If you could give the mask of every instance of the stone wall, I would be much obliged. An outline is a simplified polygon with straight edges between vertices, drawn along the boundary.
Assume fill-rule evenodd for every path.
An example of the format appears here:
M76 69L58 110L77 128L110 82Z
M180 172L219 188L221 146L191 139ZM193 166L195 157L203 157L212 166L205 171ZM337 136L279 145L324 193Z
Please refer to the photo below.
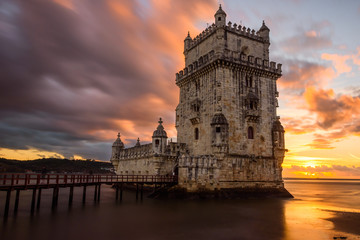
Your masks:
M258 158L246 156L228 156L223 159L218 159L213 156L199 156L195 157L189 156L182 156L179 160L179 186L185 188L189 191L206 190L216 190L230 188L238 188L255 187L272 188L283 187L281 172L278 171L277 161L273 158Z

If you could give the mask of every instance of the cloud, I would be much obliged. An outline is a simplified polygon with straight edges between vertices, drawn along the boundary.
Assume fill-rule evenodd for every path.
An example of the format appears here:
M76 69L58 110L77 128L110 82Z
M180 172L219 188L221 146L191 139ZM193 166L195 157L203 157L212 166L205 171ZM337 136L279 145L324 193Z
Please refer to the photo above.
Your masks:
M313 148L320 149L330 149L334 148L332 144L348 136L353 135L360 136L360 96L342 95L336 96L334 90L330 89L326 90L322 89L315 89L313 86L306 89L304 94L305 100L307 104L307 108L311 114L315 114L317 123L317 125L326 132L321 133L315 133L313 141L306 145Z
M304 94L305 99L308 105L308 110L311 112L316 114L317 116L319 126L324 129L328 129L334 127L344 127L353 126L349 123L351 123L358 120L360 116L360 98L347 95L336 96L332 89L327 90L321 89L316 89L313 87L308 87Z
M296 60L291 60L283 59L284 66L284 70L283 75L279 80L279 87L287 91L298 92L298 94L302 94L307 87L312 86L316 86L321 87L326 86L328 82L336 76L334 70L330 67L324 66L320 64L306 61Z
M149 140L150 129L156 129L158 117L163 116L167 132L174 134L174 112L178 99L178 89L174 82L174 75L183 66L182 47L188 29L194 34L198 31L192 24L201 19L210 19L217 7L216 1L201 0L194 2L190 9L187 2L171 0L167 1L152 1L145 5L142 1L75 1L67 0L45 1L21 1L8 0L1 2L0 23L0 147L18 149L33 148L54 151L65 156L81 155L86 158L109 159L110 146L118 131L123 132L123 138L130 145L138 137Z
M314 166L315 167L309 166L301 166L293 165L290 167L284 167L284 175L287 177L295 177L293 176L302 177L333 177L342 178L340 177L349 178L360 178L360 167L352 166L333 165L327 166L328 165Z
M360 47L357 48L357 53L351 56L351 58L354 64L358 65L360 70Z
M349 72L353 69L347 63L348 60L350 60L351 56L347 56L347 55L342 56L337 54L329 54L325 53L321 55L321 58L325 60L329 60L332 61L333 64L335 69L336 69L337 74L340 74Z
M281 121L284 126L287 133L289 133L297 135L311 133L315 131L318 127L314 122L314 119L309 117L306 117L306 116L299 119L300 118L295 118L285 117L281 119Z
M305 145L315 149L332 149L336 148L332 146L334 139L329 139L322 135L316 134L317 137L314 138L311 143Z
M297 34L283 41L279 45L284 51L288 53L298 53L310 50L318 49L322 49L330 47L333 45L331 38L331 34L329 33L329 29L331 26L329 22L323 21L324 22L313 23L308 30L303 29L302 27L298 29Z

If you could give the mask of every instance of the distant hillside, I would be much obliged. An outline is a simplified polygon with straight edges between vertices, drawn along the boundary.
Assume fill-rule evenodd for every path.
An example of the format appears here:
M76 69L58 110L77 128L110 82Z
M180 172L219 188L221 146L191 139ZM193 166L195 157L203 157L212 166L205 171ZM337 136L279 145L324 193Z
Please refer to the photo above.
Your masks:
M15 172L22 173L30 171L40 173L44 167L48 173L52 172L57 173L65 173L63 172L72 173L76 173L80 172L85 173L102 173L100 174L112 173L113 165L109 162L102 162L90 160L77 160L59 159L51 158L23 161L15 160L11 160L0 158L0 172Z

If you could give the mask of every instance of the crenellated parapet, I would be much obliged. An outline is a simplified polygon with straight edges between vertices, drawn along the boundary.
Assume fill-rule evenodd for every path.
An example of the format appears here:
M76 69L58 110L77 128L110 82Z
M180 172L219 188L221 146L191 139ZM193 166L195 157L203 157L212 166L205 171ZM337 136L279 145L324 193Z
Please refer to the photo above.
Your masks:
M214 51L210 51L210 52L198 58L198 60L190 64L182 70L176 73L176 82L177 84L185 78L198 71L212 64L216 65L223 61L227 61L231 62L231 65L236 65L244 67L251 68L255 70L260 70L275 74L279 78L282 72L282 64L271 61L250 55L245 54L233 51L226 51L222 56L215 56Z
M145 144L138 146L127 148L121 150L119 156L119 160L127 160L139 158L151 157L154 153L153 148L152 150L152 145L150 142L149 144Z
M188 46L185 50L189 50L201 43L203 41L214 33L215 33L217 29L224 29L237 35L243 37L264 43L268 41L268 39L261 36L260 31L257 31L249 28L240 24L235 24L237 23L231 24L233 23L229 21L227 25L223 26L218 26L213 23L213 24L208 27L195 37L191 39Z

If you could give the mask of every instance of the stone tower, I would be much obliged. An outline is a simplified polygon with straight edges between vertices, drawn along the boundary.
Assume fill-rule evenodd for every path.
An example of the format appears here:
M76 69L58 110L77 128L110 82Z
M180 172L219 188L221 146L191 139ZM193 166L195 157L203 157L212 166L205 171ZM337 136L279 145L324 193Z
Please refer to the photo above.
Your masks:
M193 39L188 32L184 42L185 68L176 74L176 84L180 90L179 104L176 109L177 142L167 143L167 136L160 118L158 127L153 134L151 143L141 145L139 141L134 147L124 149L119 135L113 146L112 162L118 174L173 175L178 173L178 185L173 187L170 192L178 190L182 193L196 194L206 192L214 196L223 193L227 197L236 192L242 196L247 192L292 197L284 188L282 177L282 164L285 154L284 131L276 112L278 106L276 81L281 77L281 65L269 60L270 30L263 22L258 31L230 22L226 23L226 14L220 6L214 16L216 21Z
M226 24L226 13L222 10L221 5L215 15L215 22L194 38L190 38L190 32L184 41L185 68L176 75L176 83L180 90L180 100L176 110L177 142L186 144L189 154L184 154L179 161L179 184L189 189L198 189L203 187L209 189L253 186L256 182L257 186L264 184L273 187L282 187L282 164L285 152L284 143L284 130L276 113L278 95L276 84L277 79L281 77L281 65L269 61L270 30L263 22L258 32L244 26L230 23Z

